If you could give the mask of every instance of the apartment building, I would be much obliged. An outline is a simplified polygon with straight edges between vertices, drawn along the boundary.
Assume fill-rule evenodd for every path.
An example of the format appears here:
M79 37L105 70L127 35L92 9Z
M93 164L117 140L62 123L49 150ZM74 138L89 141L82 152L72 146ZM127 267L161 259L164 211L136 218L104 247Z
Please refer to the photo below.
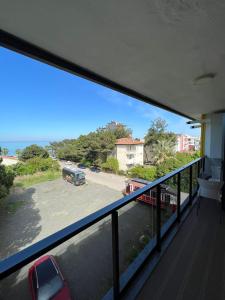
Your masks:
M143 165L144 161L144 142L140 140L136 139L128 138L121 138L117 140L115 144L115 148L111 155L114 157L116 157L119 163L119 166L120 170L126 170L136 165Z
M176 151L178 152L182 152L195 151L200 150L200 137L198 136L192 136L183 134L179 134L178 136L177 134L177 138Z

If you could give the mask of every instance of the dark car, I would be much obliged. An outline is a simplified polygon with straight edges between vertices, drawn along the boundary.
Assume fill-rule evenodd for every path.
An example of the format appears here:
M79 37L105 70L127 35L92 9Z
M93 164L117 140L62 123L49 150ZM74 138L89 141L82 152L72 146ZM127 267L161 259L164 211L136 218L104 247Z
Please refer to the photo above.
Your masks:
M78 167L78 168L82 169L86 169L86 166L83 164L81 163L77 165Z
M93 172L94 172L98 173L101 172L101 168L97 166L93 166L89 169Z
M83 171L71 168L65 167L62 169L62 173L63 179L75 185L81 185L86 183L85 174Z
M29 270L29 283L33 300L72 300L70 293L67 283L64 278L54 257L50 255L46 255L37 260Z

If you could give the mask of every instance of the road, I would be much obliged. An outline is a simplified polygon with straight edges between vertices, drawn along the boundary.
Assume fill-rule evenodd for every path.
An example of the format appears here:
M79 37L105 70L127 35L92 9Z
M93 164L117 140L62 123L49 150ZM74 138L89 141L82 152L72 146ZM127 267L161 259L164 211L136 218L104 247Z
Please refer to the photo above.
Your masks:
M125 181L128 179L124 176L120 176L115 174L111 174L103 172L102 171L97 173L92 171L88 168L84 168L86 169L81 169L86 175L86 179L89 181L106 186L110 188L121 192L125 187ZM78 168L76 164L71 163L71 165L66 165L66 162L60 162L61 167L65 166L70 167Z

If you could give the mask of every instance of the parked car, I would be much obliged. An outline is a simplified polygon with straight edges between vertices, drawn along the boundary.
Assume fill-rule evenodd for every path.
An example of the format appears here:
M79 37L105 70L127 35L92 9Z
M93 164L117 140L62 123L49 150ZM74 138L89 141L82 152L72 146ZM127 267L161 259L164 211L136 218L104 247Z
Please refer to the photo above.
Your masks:
M56 261L52 255L46 255L37 260L32 266L29 270L29 283L33 300L72 300L68 286L68 285L63 276Z
M63 179L75 185L81 185L86 183L85 174L83 171L76 169L75 169L68 167L64 167L62 170L62 175Z
M84 164L80 163L78 164L78 168L82 169L86 169L86 166Z
M101 172L101 168L97 166L93 166L89 169L93 172L94 172L98 173Z

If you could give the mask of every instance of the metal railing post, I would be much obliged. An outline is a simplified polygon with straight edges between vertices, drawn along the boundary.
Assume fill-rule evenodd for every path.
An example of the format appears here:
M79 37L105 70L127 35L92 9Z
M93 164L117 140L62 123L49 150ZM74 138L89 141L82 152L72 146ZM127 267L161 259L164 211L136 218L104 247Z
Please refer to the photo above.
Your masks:
M180 185L181 181L181 173L178 173L177 176L177 221L180 222L180 205L181 189Z
M120 290L119 277L119 241L118 222L118 213L119 212L115 211L113 212L112 213L112 249L113 269L113 299L115 300L119 299Z
M192 205L192 166L191 164L189 171L189 205Z
M160 253L161 249L161 189L160 185L157 185L157 196L156 200L157 200L156 206L157 212L156 217L157 215L156 226L156 233L157 245L157 249Z

